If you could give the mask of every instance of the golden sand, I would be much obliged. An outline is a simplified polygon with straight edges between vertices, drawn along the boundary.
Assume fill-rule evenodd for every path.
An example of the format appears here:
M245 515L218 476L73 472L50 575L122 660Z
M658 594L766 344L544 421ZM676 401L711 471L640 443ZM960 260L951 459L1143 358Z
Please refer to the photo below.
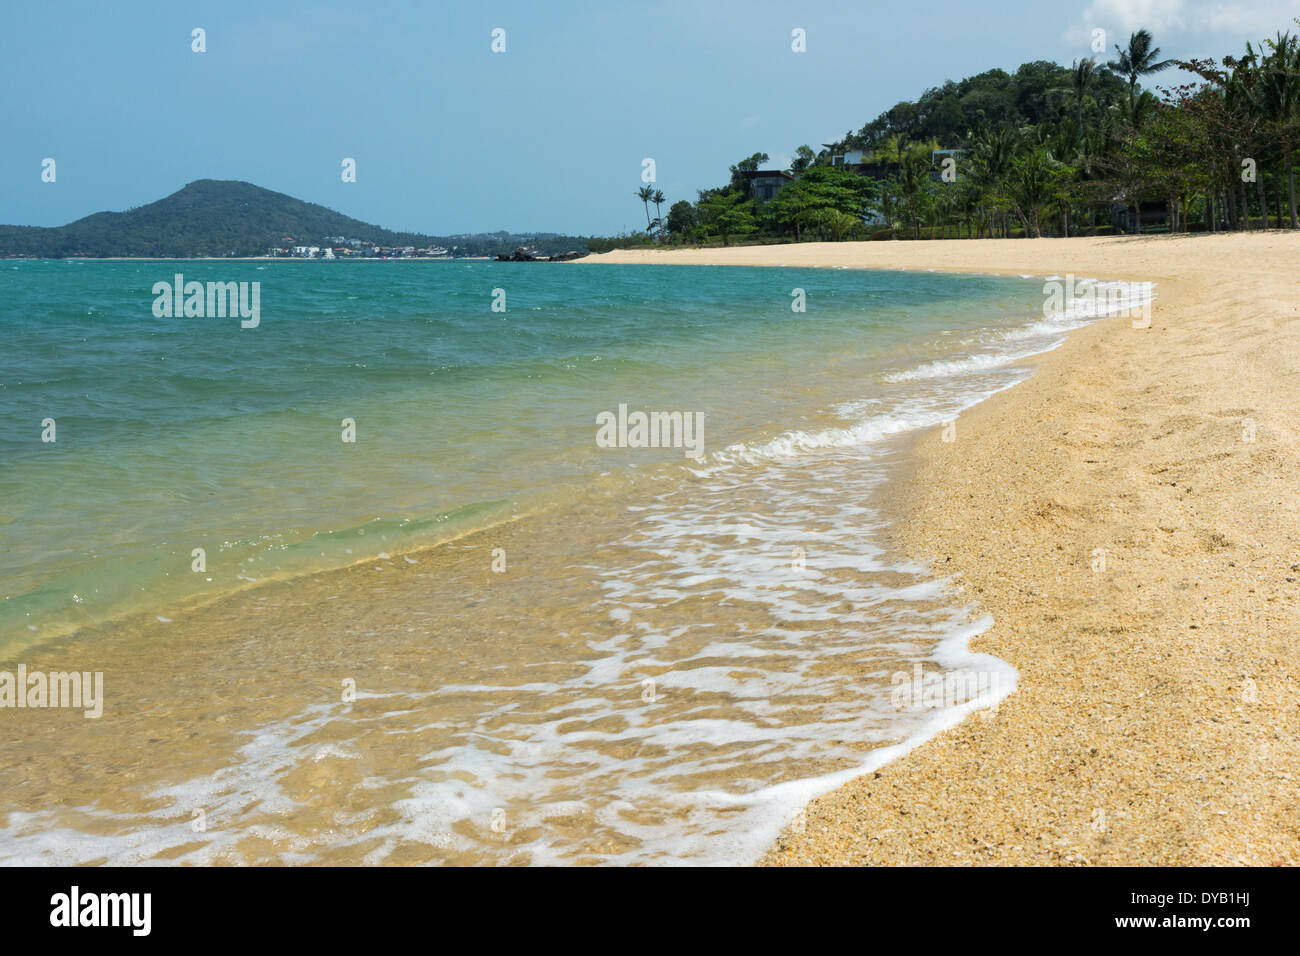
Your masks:
M1100 865L1295 864L1300 860L1300 454L1296 408L1300 390L1300 233L1276 232L1193 237L887 242L611 253L584 262L901 268L1153 280L1158 286L1150 328L1114 317L1075 332L1061 349L1034 359L1035 376L962 415L952 443L922 438L899 534L908 551L958 575L966 595L996 620L971 646L1007 660L1020 671L1020 684L991 719L971 718L900 759L813 802L766 856L765 864L1096 864Z

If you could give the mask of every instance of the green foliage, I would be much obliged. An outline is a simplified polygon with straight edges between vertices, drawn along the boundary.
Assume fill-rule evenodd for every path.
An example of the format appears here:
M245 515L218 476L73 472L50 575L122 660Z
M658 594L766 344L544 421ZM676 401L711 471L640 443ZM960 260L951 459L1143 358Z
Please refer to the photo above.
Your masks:
M752 206L743 193L735 191L715 191L700 201L701 226L706 233L716 233L726 246L732 238L745 236L757 231L757 224Z
M1118 58L1107 65L1112 69L1128 78L1130 104L1136 100L1137 83L1140 77L1162 71L1175 64L1173 60L1158 60L1160 50L1154 46L1154 40L1149 31L1143 29L1137 31L1130 36L1127 48L1115 47Z
M795 155L792 160L789 172L797 176L813 164L816 159L816 154L808 144L797 147Z
M846 138L842 145L850 149L875 149L892 135L910 142L938 140L945 148L960 144L980 126L1020 128L1046 123L1058 123L1080 111L1094 120L1124 94L1124 80L1104 69L1098 70L1080 109L1059 91L1072 88L1074 69L1043 61L1037 61L1021 65L1013 76L998 68L926 91L917 102L900 102Z
M761 152L757 152L730 167L730 175L729 190L739 192L748 199L749 193L749 180L745 173L758 171L764 163L768 162L769 158L768 154Z
M686 200L680 200L671 206L667 220L667 229L670 234L679 238L689 238L693 235L699 224L699 213L695 206Z
M764 218L779 230L794 230L797 239L801 238L804 229L812 224L823 238L841 239L848 231L843 216L854 227L873 209L878 190L872 180L841 168L816 166L808 168L800 178L782 188L772 200L763 207Z

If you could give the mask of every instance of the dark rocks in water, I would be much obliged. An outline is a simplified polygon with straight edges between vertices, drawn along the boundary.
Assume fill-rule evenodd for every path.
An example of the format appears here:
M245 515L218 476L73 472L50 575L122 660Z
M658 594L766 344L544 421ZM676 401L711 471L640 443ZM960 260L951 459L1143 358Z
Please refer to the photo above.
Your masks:
M496 261L530 262L539 261L565 261L585 257L590 252L573 250L547 257L535 255L522 247L518 247L512 254L501 253L496 256Z

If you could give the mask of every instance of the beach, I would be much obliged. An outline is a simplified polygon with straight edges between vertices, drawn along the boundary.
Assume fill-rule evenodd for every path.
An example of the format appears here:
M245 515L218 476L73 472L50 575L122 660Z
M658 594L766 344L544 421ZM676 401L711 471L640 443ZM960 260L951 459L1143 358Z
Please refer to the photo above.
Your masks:
M946 574L902 555L888 540L915 437L1029 376L1015 360L1049 351L1091 316L1042 316L1041 279L850 269L552 268L520 263L450 262L415 270L376 262L328 270L226 263L219 274L260 289L260 323L248 329L236 315L158 316L155 288L214 279L207 266L148 262L8 262L1 324L13 346L0 360L7 415L0 426L0 599L0 862L112 864L740 864L756 862L802 806L1015 683L1006 663L964 649L988 616L943 593ZM977 671L976 699L952 707L894 706L891 680L920 668L932 675ZM94 694L44 695L74 671Z
M322 273L255 262L225 266L227 276L261 287L262 319L156 317L153 285L180 270L162 263L9 262L8 352L0 364L12 415L0 431L0 570L1 862L37 864L635 865L785 863L1114 863L1295 861L1295 746L1293 430L1289 428L1292 236L1247 237L790 246L683 253L683 258L749 261L735 268L454 263L414 271L374 262ZM1044 292L1062 285L1108 298L1045 310ZM1111 312L1110 293L1124 295L1151 324ZM82 697L61 690L70 671L81 675Z
M896 533L902 550L958 577L963 594L994 620L970 645L1007 661L1019 671L1018 686L991 715L973 716L886 765L811 802L764 856L766 865L1293 865L1300 861L1300 626L1295 479L1300 462L1292 405L1300 366L1296 270L1300 235L1272 232L1184 237L844 243L605 254L579 262L846 267L1094 277L1156 282L1156 297L1149 329L1117 316L1072 332L1062 347L1033 359L1034 376L961 414L953 442L929 433L917 444Z

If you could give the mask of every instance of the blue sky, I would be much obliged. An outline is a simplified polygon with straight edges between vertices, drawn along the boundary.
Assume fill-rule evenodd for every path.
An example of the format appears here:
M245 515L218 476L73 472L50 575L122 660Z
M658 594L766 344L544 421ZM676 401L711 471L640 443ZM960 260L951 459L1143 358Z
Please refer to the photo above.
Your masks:
M147 204L199 178L244 179L390 228L441 234L502 229L604 234L645 225L636 189L644 156L656 159L657 185L672 201L725 181L728 165L760 149L782 166L797 145L829 142L895 103L949 79L1041 58L1064 63L1087 54L1090 28L1107 28L1112 46L1139 25L1151 28L1165 57L1220 56L1293 24L1300 0L997 0L929 0L909 3L668 0L661 2L392 2L342 3L218 2L11 2L0 16L0 223L59 225L93 212ZM342 158L357 160L357 182L341 182ZM206 29L207 53L191 52L191 30ZM791 52L791 30L806 30L807 53ZM40 181L45 156L57 160L57 182ZM491 52L491 30L506 29L506 53Z

